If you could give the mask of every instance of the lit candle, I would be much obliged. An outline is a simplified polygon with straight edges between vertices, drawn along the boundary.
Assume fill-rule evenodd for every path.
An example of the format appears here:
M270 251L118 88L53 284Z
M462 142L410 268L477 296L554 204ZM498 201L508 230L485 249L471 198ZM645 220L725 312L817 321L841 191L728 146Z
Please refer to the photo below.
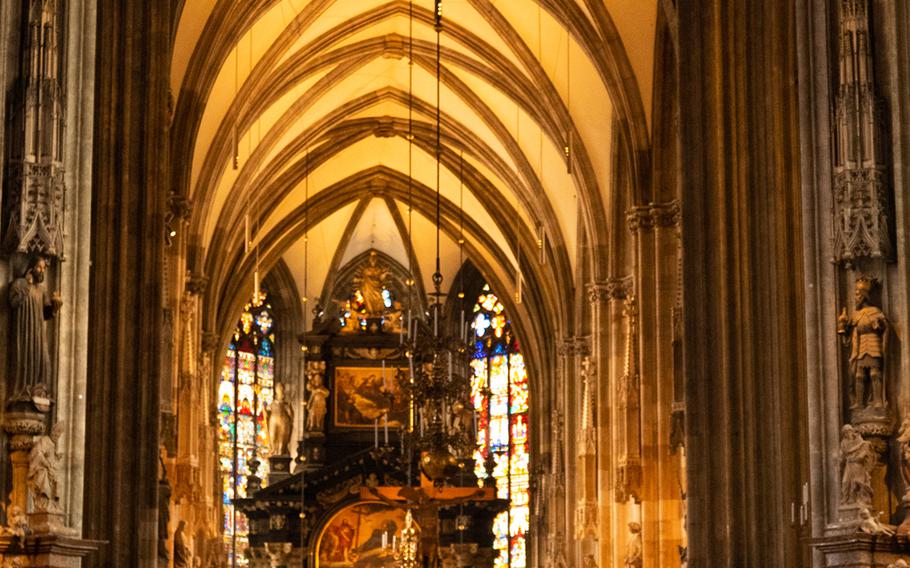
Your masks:
M389 443L388 436L388 410L384 415L384 444L387 448Z
M382 548L387 548L388 542L388 533L387 531L382 533Z
M378 449L378 435L379 437L378 430L378 418L374 419L374 447Z

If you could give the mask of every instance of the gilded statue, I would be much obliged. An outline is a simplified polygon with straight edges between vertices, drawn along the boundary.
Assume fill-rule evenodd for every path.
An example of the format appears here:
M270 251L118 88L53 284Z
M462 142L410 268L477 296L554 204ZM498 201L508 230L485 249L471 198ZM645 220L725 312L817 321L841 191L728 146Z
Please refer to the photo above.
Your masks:
M57 422L49 434L45 434L37 437L29 454L28 479L28 486L32 495L35 512L61 513L62 511L59 505L58 484L58 478L59 456L57 452L57 445L63 430L63 422Z
M274 398L266 411L266 415L270 444L271 455L290 455L290 442L292 434L294 412L292 404L285 399L285 391L283 383L278 382L275 386Z
M383 292L389 277L389 268L379 263L377 253L374 249L370 254L367 264L359 268L355 274L353 282L362 295L366 317L381 317L386 308Z
M42 256L35 255L30 257L25 271L10 284L9 295L13 330L11 356L13 380L13 397L29 399L40 389L47 390L52 383L50 360L45 321L53 318L59 311L62 301L57 293L49 294L43 284L47 267L46 261Z
M325 418L327 411L327 405L326 401L329 395L329 390L323 386L323 377L321 372L311 372L308 386L309 396L307 403L307 417L306 430L312 432L319 432L323 431Z
M843 425L840 446L840 458L842 471L841 484L841 504L871 504L873 494L871 483L871 472L876 460L876 456L870 442L864 440L860 433L851 425Z
M888 320L881 309L871 304L871 295L877 281L869 276L861 276L856 280L855 291L855 310L849 318L845 307L839 316L837 331L851 346L850 363L850 372L853 382L850 400L850 409L869 407L881 409L886 406L884 382L884 355L886 350L889 325Z

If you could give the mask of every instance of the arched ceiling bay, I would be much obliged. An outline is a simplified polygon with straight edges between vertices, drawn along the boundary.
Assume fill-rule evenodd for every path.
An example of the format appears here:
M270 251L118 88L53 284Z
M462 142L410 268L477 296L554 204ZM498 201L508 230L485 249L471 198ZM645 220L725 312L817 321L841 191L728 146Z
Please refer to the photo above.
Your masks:
M329 270L373 246L406 265L408 236L412 234L418 273L428 289L433 271L433 207L437 182L436 134L437 88L433 0L379 0L186 0L175 35L171 79L175 102L173 159L182 165L173 185L193 202L189 239L197 255L192 261L215 281L215 298L224 298L250 257L244 253L244 225L252 227L252 241L274 261L283 257L303 293L304 279L311 298L320 293ZM441 137L439 185L441 204L443 275L450 285L464 254L506 283L515 271L533 269L541 283L564 288L573 284L579 245L603 246L603 220L609 218L613 131L618 123L637 156L647 150L656 0L444 0L440 92ZM309 269L304 276L302 233L309 237ZM553 312L570 311L554 299ZM464 249L457 244L464 218ZM408 223L408 199L415 207ZM579 243L579 234L593 242Z

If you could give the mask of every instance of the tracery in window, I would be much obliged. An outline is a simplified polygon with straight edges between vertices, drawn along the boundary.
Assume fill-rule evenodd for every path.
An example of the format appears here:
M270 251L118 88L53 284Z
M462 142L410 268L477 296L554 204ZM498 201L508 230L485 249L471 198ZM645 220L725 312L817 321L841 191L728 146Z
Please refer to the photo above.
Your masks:
M499 514L493 522L494 546L498 553L494 567L527 567L527 546L526 537L529 527L528 379L526 366L502 303L486 284L473 307L474 352L472 358L472 398L478 418L477 447L474 456L477 477L482 480L487 476L484 463L488 455L492 455L495 465L492 475L496 481L498 497L510 500L510 509Z
M267 293L263 291L245 306L225 355L218 395L219 433L219 460L223 483L224 542L230 566L236 553L238 567L248 565L244 552L248 545L249 528L245 516L234 511L233 498L246 498L253 461L259 462L255 474L261 481L268 476L268 450L269 444L265 413L273 398L274 368L274 325Z

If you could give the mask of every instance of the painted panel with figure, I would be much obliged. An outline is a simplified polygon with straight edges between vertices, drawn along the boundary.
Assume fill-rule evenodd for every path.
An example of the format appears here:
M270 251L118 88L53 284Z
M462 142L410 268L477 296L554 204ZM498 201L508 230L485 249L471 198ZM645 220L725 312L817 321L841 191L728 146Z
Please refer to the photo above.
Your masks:
M325 527L320 536L317 549L317 568L390 568L397 565L392 553L393 541L404 525L405 512L377 502L362 502L350 506L337 513Z
M377 421L379 426L384 426L384 415L388 408L388 428L399 428L407 422L407 402L399 383L398 375L401 370L394 368L352 367L339 367L335 369L334 418L334 426L344 428L373 428Z

